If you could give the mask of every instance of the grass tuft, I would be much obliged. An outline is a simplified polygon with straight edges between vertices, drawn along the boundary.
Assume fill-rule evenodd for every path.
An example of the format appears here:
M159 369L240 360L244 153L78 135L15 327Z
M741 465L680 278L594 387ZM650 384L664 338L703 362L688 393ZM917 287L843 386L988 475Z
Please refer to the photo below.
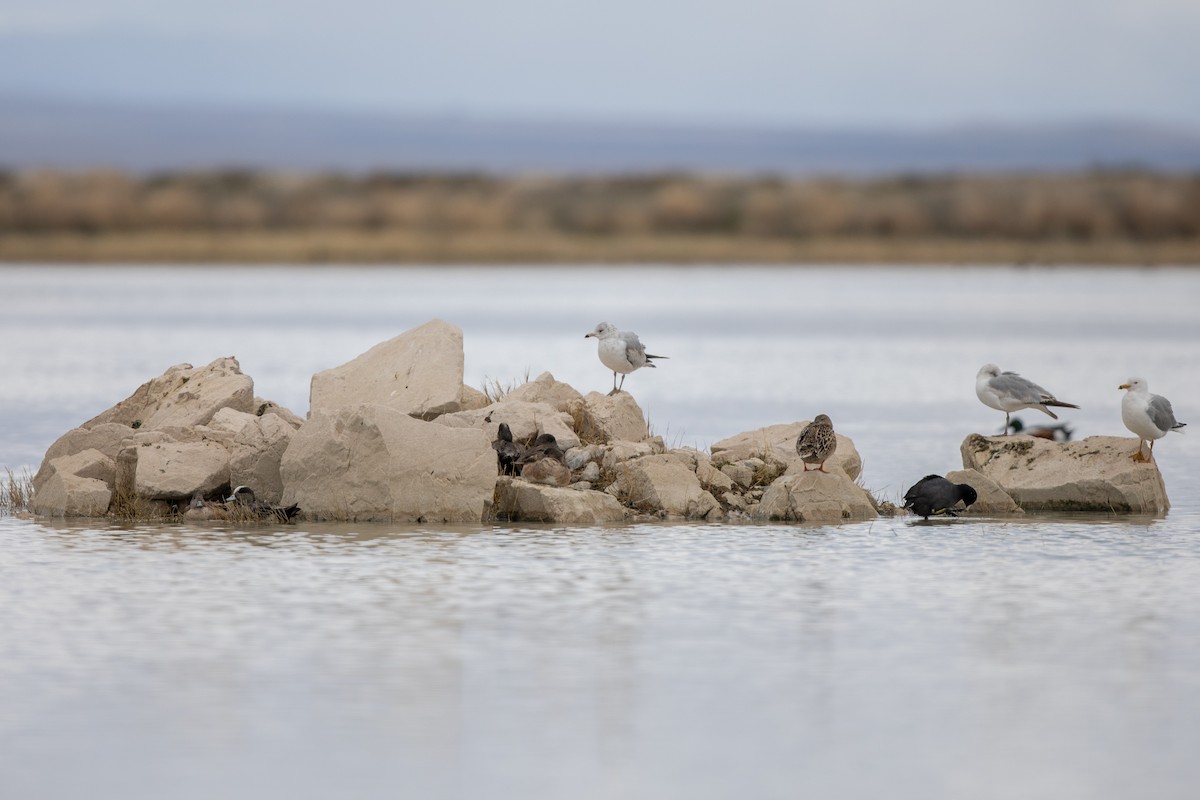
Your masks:
M5 467L5 477L0 478L0 516L6 516L29 511L31 506L33 495L32 476L26 468L19 475L15 474L11 468Z
M481 386L481 390L490 404L499 402L506 398L512 391L530 381L530 369L527 367L521 380L515 379L507 383L485 376Z

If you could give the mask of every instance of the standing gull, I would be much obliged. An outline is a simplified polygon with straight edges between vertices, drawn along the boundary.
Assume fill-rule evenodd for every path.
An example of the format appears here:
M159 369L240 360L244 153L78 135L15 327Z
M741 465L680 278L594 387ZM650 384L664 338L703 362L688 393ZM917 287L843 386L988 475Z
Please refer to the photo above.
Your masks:
M837 441L831 420L826 414L820 414L801 432L796 442L796 451L804 463L804 472L808 471L808 464L818 464L818 471L825 472L823 464L836 451Z
M976 391L979 400L988 406L1006 413L1005 431L1010 427L1010 413L1027 407L1042 411L1054 419L1059 419L1047 406L1078 409L1076 405L1057 400L1052 394L1040 386L1012 372L1002 372L996 365L988 364L982 367L977 374Z
M1139 448L1131 458L1135 461L1153 461L1153 451L1154 441L1173 431L1182 433L1182 429L1187 424L1176 421L1170 401L1163 397L1149 392L1147 382L1140 378L1132 378L1117 388L1126 390L1126 394L1122 401L1122 418L1125 426L1139 437ZM1150 453L1148 459L1143 453L1143 444L1148 440Z
M613 395L622 389L625 375L642 367L656 367L650 359L663 358L668 357L647 354L636 333L618 330L608 322L600 322L593 331L585 334L585 338L594 337L598 338L598 356L602 363L614 372L614 386L609 395ZM622 374L619 387L617 383L617 372Z
M979 499L976 490L968 484L955 484L940 475L927 475L911 487L905 494L903 507L927 519L932 515L946 514L956 516L952 508L961 500L966 508Z

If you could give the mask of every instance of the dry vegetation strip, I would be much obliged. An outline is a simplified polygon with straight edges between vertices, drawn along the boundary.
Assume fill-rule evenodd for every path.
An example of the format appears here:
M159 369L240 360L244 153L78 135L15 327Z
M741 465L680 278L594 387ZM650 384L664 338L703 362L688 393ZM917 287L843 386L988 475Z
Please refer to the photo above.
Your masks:
M135 176L112 172L0 174L0 261L489 262L670 261L695 262L991 262L1200 263L1200 175L1115 172L1061 175L944 175L865 180L836 179L713 178L679 175L604 177L502 177L471 175L293 175L228 171Z

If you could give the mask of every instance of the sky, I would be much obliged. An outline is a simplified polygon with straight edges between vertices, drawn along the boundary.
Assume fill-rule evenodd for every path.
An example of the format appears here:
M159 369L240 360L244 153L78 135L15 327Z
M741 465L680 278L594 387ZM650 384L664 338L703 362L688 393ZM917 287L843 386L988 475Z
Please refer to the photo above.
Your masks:
M0 94L140 103L211 103L415 114L759 124L928 127L995 122L1031 123L1108 119L1200 126L1200 3L1195 0L911 0L848 0L838 3L797 0L616 0L582 3L565 0L342 0L333 3L310 0L37 0L0 0Z

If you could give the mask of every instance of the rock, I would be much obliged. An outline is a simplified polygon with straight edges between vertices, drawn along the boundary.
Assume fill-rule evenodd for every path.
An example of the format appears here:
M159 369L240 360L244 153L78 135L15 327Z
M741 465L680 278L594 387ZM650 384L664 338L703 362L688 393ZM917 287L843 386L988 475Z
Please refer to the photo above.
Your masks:
M647 513L664 512L670 516L713 519L722 515L720 503L708 492L704 490L695 474L675 459L666 455L650 455L626 462L608 491L626 504L639 511Z
M507 521L545 522L576 525L585 525L621 522L625 520L627 511L616 498L602 492L544 486L505 476L496 481L495 498L496 519Z
M978 495L976 501L962 513L969 515L1019 515L1024 513L1014 500L1000 486L980 472L973 470L959 470L947 473L945 477L953 483L965 483L975 489Z
M461 410L464 365L463 336L460 328L440 320L433 320L378 345L345 364L320 372L313 376L310 389L310 418L318 413L367 404L388 407L424 420Z
M521 478L529 482L548 485L565 486L571 483L571 472L566 465L553 458L542 458L531 463L525 464L521 471Z
M566 449L565 456L567 466L573 470L578 470L593 462L597 463L603 460L605 453L605 448L601 445L588 445Z
M205 427L214 431L222 431L233 434L235 438L246 426L255 424L258 418L254 414L238 411L228 407L217 412Z
M1110 513L1165 514L1170 506L1160 472L1155 464L1131 461L1138 444L1136 439L1096 436L1077 441L1060 443L1030 436L986 437L972 433L961 445L964 468L981 473L992 480L1025 511L1090 511Z
M602 471L613 471L621 464L627 461L644 456L663 454L665 450L660 436L641 442L614 441L605 446L602 461Z
M544 403L562 412L570 412L573 403L582 400L582 395L575 389L568 384L557 381L550 372L544 372L535 379L513 389L504 399L509 402L525 402Z
M250 413L254 411L253 380L242 373L236 357L218 358L203 368L194 368L189 364L174 365L162 375L142 385L129 397L81 426L90 429L106 423L116 423L144 430L155 430L169 428L189 428L208 424L217 412L225 408Z
M278 416L286 422L292 427L298 429L304 423L303 419L285 407L281 406L274 402L255 397L254 401L255 409L255 415L259 417L271 415Z
M81 452L56 458L50 461L48 466L50 474L62 473L92 479L99 480L107 485L109 489L113 489L115 484L116 470L115 460L97 449L88 449Z
M575 430L583 441L591 443L605 443L616 441L640 442L649 436L648 426L642 411L630 394L623 392L610 396L591 391L586 397L570 402L570 413L575 422Z
M839 471L824 473L810 469L807 473L802 472L785 475L775 480L763 494L760 502L751 512L754 518L766 520L781 520L816 523L830 523L874 519L878 514L870 495Z
M62 471L56 471L45 480L41 489L34 494L31 503L31 510L35 515L60 517L73 516L84 516L89 517L102 516L107 512L113 496L112 486L101 480L72 474Z
M308 516L319 519L360 521L445 522L480 523L490 515L497 475L497 460L489 438L479 429L460 429L416 419L397 409L378 405L362 405L314 412L308 422L295 435L283 456L280 468L284 486L283 505L299 504Z
M578 479L582 481L586 481L593 484L599 480L601 473L599 464L593 461L589 461L579 472Z
M526 445L539 435L546 433L553 434L561 449L565 450L576 447L580 444L579 438L570 426L571 420L570 416L544 403L512 402L507 399L478 409L442 415L432 421L454 428L476 428L486 433L494 441L500 423L507 423L515 441Z
M132 445L122 450L117 459L117 486L133 497L150 500L172 501L189 500L198 492L207 496L230 485L230 452L217 443L209 441L180 442L174 441L158 441Z
M769 462L776 461L787 465L788 472L802 471L803 464L795 450L796 439L810 422L803 421L791 423L774 425L739 434L714 443L711 447L713 465L718 468L749 458L757 457ZM862 462L852 440L837 433L837 450L826 463L826 470L838 469L853 481L861 474Z
M48 450L38 471L31 481L35 493L41 490L42 486L52 473L51 463L56 459L94 449L115 461L124 441L135 433L134 428L117 423L100 423L90 429L81 427L70 430L53 443Z
M459 404L461 410L473 410L483 408L489 405L490 401L485 393L470 386L464 384L461 391Z
M748 489L755 483L755 470L744 461L737 463L724 465L720 469L720 473L726 476L732 485L736 485L742 489Z
M281 415L265 414L260 417L251 417L251 422L242 428L229 448L230 458L230 486L246 485L253 489L258 500L268 504L279 504L283 494L283 483L279 468L283 455L297 431Z
M44 471L40 487L34 493L30 509L35 515L48 516L100 516L106 513L112 498L116 477L116 466L114 460L97 449L86 449L81 452L57 457L49 460L43 464Z

